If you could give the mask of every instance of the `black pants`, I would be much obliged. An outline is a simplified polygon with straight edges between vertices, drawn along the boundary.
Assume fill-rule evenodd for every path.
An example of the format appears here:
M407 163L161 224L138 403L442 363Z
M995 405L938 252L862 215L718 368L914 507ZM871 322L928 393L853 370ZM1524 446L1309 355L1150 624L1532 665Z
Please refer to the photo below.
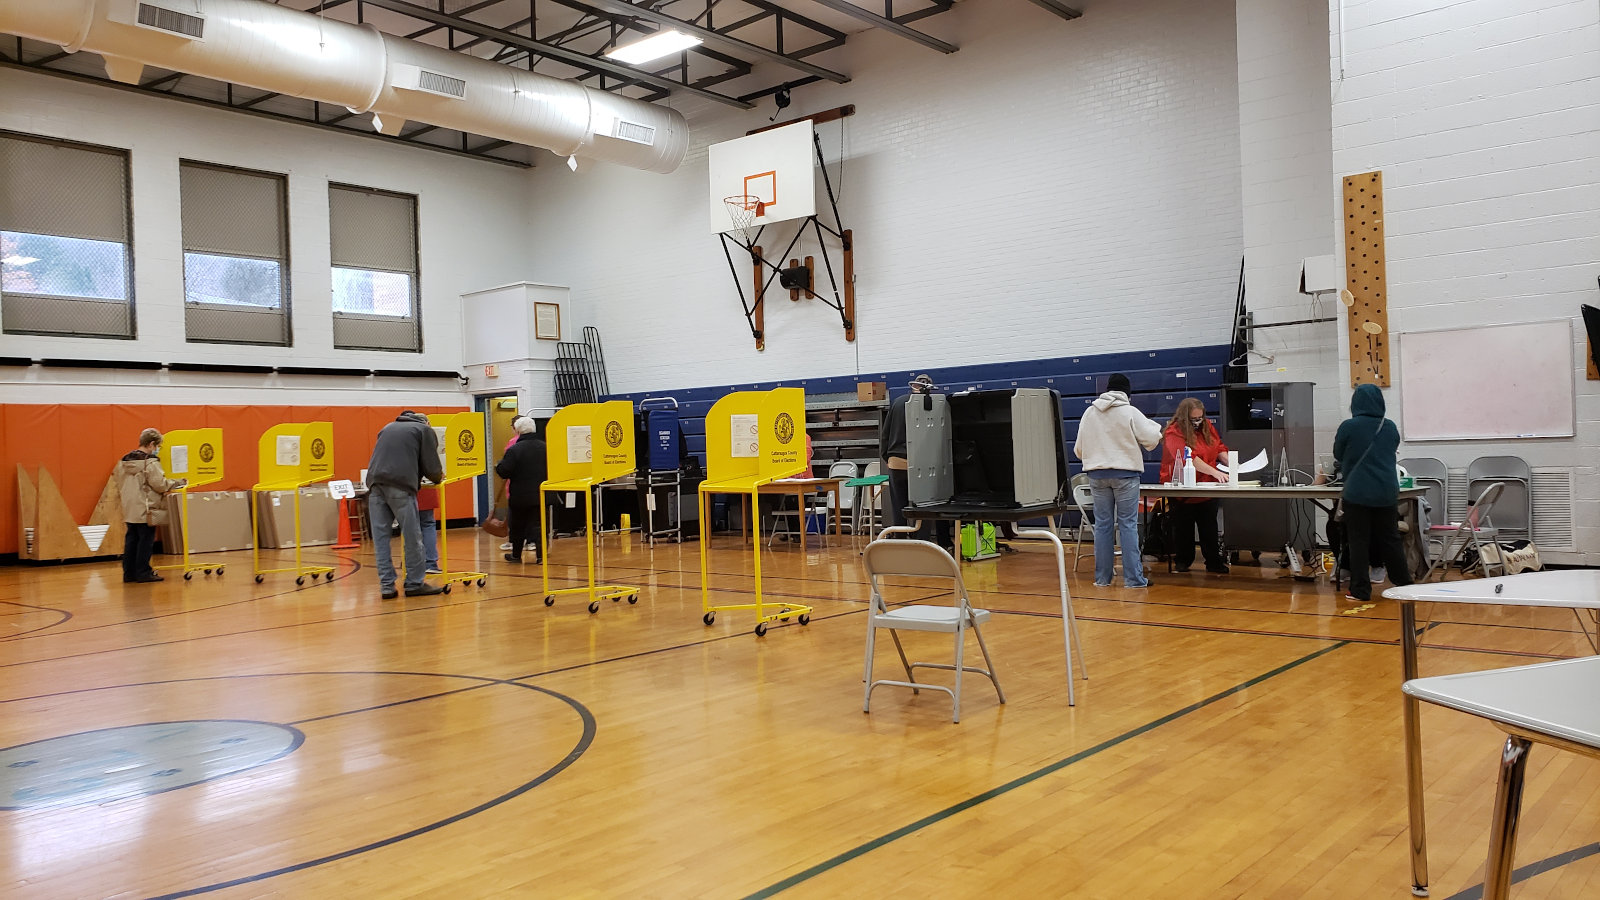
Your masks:
M890 526L899 526L909 524L902 511L909 505L909 474L907 469L891 469L884 466L889 476L887 521ZM954 528L949 521L932 522L928 520L920 520L913 538L933 542L948 549L954 548L952 537Z
M539 502L520 504L513 501L509 507L508 539L511 544L510 554L521 555L525 543L539 553Z
M1349 560L1351 596L1362 602L1371 600L1372 588L1368 567L1375 561L1385 566L1392 583L1398 586L1413 584L1410 568L1398 529L1398 511L1395 506L1373 507L1344 502L1342 506Z
M1187 568L1193 564L1195 556L1195 538L1197 528L1200 547L1207 567L1214 570L1226 568L1226 561L1221 550L1218 528L1218 500L1212 499L1199 502L1185 502L1181 500L1170 503L1172 526L1174 530L1173 557L1174 564L1180 569Z
M156 531L155 527L144 523L127 523L122 557L123 581L129 581L155 573L150 564Z

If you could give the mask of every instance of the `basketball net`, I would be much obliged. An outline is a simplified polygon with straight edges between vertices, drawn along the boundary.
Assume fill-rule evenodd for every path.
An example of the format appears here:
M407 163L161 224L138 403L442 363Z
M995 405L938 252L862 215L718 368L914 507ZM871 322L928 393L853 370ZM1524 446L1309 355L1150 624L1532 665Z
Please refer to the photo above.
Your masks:
M735 195L724 198L724 203L734 230L740 232L744 238L743 245L748 249L752 248L755 234L757 229L755 220L762 215L764 204L756 195Z

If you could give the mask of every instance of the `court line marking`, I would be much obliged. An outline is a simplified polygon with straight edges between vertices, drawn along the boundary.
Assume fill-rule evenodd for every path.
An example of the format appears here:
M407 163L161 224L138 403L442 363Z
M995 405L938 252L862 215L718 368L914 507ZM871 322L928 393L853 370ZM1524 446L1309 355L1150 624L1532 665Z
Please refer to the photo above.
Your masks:
M1291 670L1349 645L1350 641L1340 641L1331 646L1322 648L1220 692L1057 761L945 808L857 846L748 895L743 900L757 900L773 896L889 844L1024 786L1119 745Z
M1591 843L1529 864L1513 870L1512 884L1522 882L1549 871L1600 853L1600 843ZM1484 884L1480 883L1450 896L1447 900L1483 900Z

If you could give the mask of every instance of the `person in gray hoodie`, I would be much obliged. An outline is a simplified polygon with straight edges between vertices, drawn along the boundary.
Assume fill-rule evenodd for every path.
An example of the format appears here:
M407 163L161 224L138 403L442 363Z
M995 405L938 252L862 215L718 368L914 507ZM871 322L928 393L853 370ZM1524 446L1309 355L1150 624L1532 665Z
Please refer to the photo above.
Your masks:
M1333 451L1343 478L1341 509L1346 536L1351 576L1349 598L1364 603L1371 599L1370 562L1385 565L1390 579L1397 587L1413 583L1398 527L1399 487L1397 473L1398 428L1386 416L1386 403L1378 386L1364 383L1354 390L1350 406L1352 417L1342 422L1335 435Z
M436 485L443 480L442 462L439 455L436 434L424 415L407 410L379 431L368 467L367 477L369 517L374 540L376 561L383 599L395 599L397 573L392 562L391 533L393 523L399 522L403 542L406 573L404 588L407 597L440 594L445 588L425 582L426 559L417 505L417 494L423 478Z
M1162 440L1162 427L1148 418L1127 399L1132 384L1126 375L1118 372L1109 377L1106 391L1089 406L1081 420L1073 451L1083 464L1083 471L1089 476L1094 504L1095 585L1111 586L1115 565L1114 533L1119 537L1123 553L1123 586L1138 589L1149 585L1143 572L1138 532L1139 486L1144 466L1143 451L1155 448Z

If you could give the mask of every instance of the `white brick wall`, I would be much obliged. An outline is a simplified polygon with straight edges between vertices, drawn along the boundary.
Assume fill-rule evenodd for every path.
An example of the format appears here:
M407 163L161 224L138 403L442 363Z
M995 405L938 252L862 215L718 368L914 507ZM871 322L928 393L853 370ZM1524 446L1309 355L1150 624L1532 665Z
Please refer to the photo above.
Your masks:
M1332 174L1331 111L1327 88L1327 10L1315 2L1272 0L1237 0L1237 14L1243 219L1248 307L1258 323L1295 321L1337 315L1337 298L1325 297L1318 302L1298 291L1303 258L1333 253L1335 202L1329 186ZM1345 416L1338 385L1338 322L1256 330L1255 348L1273 357L1271 364L1254 358L1250 367L1252 381L1313 381L1320 451L1330 450L1333 431Z
M131 149L137 341L0 335L0 355L10 356L395 369L457 370L461 359L459 294L526 278L528 176L525 171L154 98L13 69L0 69L0 129ZM180 157L288 174L291 300L294 346L287 348L185 342L178 164ZM327 184L329 180L418 194L424 353L417 354L337 350L332 347ZM296 379L282 383L188 373L162 395L168 402L259 403L266 387L278 403L459 402L466 396L458 391L417 399L420 387L352 384L353 378ZM147 390L144 381L101 372L85 384L82 375L35 369L25 379L0 383L0 402L132 402Z
M945 56L879 30L856 35L835 59L853 82L797 88L791 114L855 103L856 117L818 128L845 220L857 241L858 340L845 343L836 313L817 303L791 303L784 291L766 303L767 350L755 352L720 245L705 228L706 145L766 124L771 102L752 113L690 110L694 143L683 169L667 178L602 166L576 175L554 164L537 169L533 251L541 281L572 286L574 313L601 327L613 390L630 391L1221 342L1227 338L1241 248L1238 105L1233 4L1224 0L1125 0L1085 3L1085 17L1068 23L1022 0L981 0L917 25L959 42L960 52Z
M1592 0L1463 0L1345 0L1345 77L1337 79L1338 22L1329 37L1333 63L1333 158L1335 176L1381 168L1384 172L1391 331L1406 332L1578 316L1580 303L1596 303L1596 263L1600 258L1600 7ZM1405 454L1436 456L1456 470L1480 455L1520 455L1534 467L1574 470L1574 522L1578 554L1554 554L1554 561L1600 563L1600 471L1595 462L1600 445L1600 383L1583 380L1583 342L1575 345L1578 422L1576 438L1532 441L1425 443L1403 446ZM1485 401L1483 390L1463 388L1460 415L1470 418ZM1493 384L1493 360L1484 360L1471 381ZM1388 390L1391 409L1398 407L1400 390ZM1348 396L1348 373L1342 369L1341 394Z

